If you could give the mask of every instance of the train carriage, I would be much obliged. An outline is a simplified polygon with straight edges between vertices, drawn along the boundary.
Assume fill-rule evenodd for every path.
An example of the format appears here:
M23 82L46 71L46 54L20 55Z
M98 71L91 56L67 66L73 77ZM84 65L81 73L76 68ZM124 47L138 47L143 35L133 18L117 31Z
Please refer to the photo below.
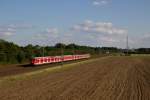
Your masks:
M31 64L34 65L40 65L44 64L55 63L65 61L70 61L74 60L83 59L90 58L90 54L84 54L80 55L70 55L58 56L54 56L40 57L36 57L32 58Z

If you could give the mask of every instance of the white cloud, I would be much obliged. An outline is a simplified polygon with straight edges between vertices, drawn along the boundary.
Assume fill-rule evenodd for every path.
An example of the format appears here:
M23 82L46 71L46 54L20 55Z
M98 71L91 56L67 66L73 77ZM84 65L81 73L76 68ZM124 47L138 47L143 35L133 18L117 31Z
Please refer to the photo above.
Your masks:
M35 34L35 36L31 39L35 42L40 44L37 45L53 45L60 42L63 43L67 44L72 43L74 42L72 41L76 38L73 37L73 33L69 32L63 33L61 32L60 34L60 30L57 28L51 28L53 27L49 28L45 29L46 30L37 34Z
M145 39L150 41L150 33L146 33L148 34L144 34L141 38L142 40L146 40Z
M101 6L105 5L109 3L109 0L94 0L93 3L93 5L97 6Z
M42 40L50 38L52 39L53 38L57 38L59 35L59 30L56 28L47 28L46 30L42 32L35 35L34 39L38 39L41 40L42 38Z
M116 34L120 35L118 34L126 34L127 32L127 30L119 28L114 27L112 23L108 22L95 22L88 20L80 24L74 26L71 28L75 31L81 32L94 33L104 34L108 34L112 35Z
M128 39L129 43L129 48L150 48L150 44L149 46L150 42L150 33L145 33L147 34L135 34L137 35L133 34L135 35L129 34L129 41ZM125 41L126 43L126 40Z
M57 34L58 33L58 29L56 28L48 28L46 31L47 33L52 34Z
M146 34L141 35L137 37L135 37L133 38L134 42L132 44L137 46L138 47L150 47L149 45L150 43L150 33L146 33Z
M125 45L125 42L126 36L128 32L128 31L122 28L119 28L113 25L113 23L109 22L96 22L89 20L85 21L84 22L73 26L72 29L76 34L80 34L80 39L79 41L79 38L77 38L79 42L80 41L84 41L90 44L91 43L91 45L95 45L108 46L112 46L123 47L124 49ZM88 42L89 40L90 42Z
M0 39L8 38L9 37L13 35L15 33L9 32L5 31L7 32L0 32Z
M33 27L33 26L25 24L11 24L7 25L0 25L0 39L3 39L8 38L14 35L17 31L22 30L28 29Z
M0 39L4 39L9 37L15 34L16 30L12 28L8 27L0 27Z
M111 37L100 37L100 40L106 42L117 42L119 41Z
M9 24L8 27L18 30L27 29L33 28L35 26L28 24Z
M52 38L57 38L59 34L59 30L56 28L48 28L47 30L46 28L45 34L47 38L51 37Z

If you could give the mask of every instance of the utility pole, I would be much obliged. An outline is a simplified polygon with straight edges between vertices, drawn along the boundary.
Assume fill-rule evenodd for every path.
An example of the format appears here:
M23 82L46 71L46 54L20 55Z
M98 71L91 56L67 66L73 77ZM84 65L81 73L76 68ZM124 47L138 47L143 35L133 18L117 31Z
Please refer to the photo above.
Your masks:
M63 46L63 42L61 45L61 56L62 60L61 63L63 67L64 54L64 52L63 48L64 50Z
M72 53L74 56L75 54L75 47L74 46L76 45L72 44L72 50L73 48Z
M43 58L45 56L44 53L45 53L44 46L43 47Z
M101 55L101 49L102 48L98 47L98 55Z
M129 46L128 39L128 35L127 33L126 42L126 44L127 56L129 52Z

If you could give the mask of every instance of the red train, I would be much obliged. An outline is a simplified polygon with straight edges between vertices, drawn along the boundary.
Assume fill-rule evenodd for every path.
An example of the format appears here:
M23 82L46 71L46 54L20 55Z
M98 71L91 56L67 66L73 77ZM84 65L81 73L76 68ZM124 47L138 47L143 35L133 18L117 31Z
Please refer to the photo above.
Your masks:
M39 65L53 63L60 62L64 61L62 62L68 61L81 59L90 58L90 54L84 54L80 55L70 55L58 56L54 56L40 57L34 57L32 60L31 64L34 65Z

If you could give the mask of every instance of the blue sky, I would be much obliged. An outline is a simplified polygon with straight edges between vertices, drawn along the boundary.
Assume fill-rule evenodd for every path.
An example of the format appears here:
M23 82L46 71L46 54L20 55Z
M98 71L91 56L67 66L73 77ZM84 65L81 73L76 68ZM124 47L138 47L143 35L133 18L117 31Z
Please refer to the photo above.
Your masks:
M119 47L124 48L126 47L125 43L126 35L129 34L129 40L130 48L149 47L150 41L150 27L149 29L150 23L150 1L148 0L0 0L0 38L5 40L12 41L20 45L27 45L28 43L46 45L53 45L58 42L70 43L74 42L78 44L84 45L97 46L115 46Z

